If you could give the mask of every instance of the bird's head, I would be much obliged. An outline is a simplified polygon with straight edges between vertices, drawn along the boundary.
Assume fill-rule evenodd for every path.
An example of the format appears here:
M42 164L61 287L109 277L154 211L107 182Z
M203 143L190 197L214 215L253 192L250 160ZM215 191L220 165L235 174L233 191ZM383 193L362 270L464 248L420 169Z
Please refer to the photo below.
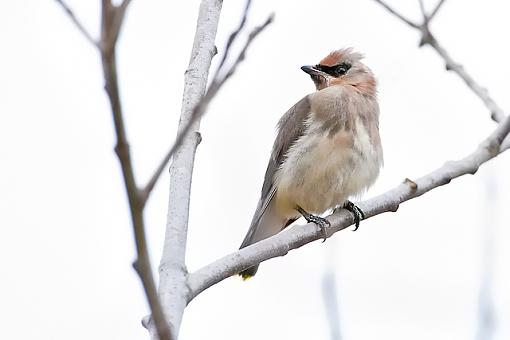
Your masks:
M376 88L376 81L370 69L361 62L363 55L354 51L350 48L335 50L324 58L317 64L313 66L302 66L301 69L310 75L315 84L317 90L321 90L327 87L337 85L344 85L353 86L361 92L375 96Z

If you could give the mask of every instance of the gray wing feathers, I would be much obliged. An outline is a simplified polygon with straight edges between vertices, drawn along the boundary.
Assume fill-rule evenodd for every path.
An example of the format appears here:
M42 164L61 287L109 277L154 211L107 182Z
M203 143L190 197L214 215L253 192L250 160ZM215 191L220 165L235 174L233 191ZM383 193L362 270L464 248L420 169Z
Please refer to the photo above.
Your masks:
M271 204L276 191L274 183L274 177L276 172L284 160L287 152L291 145L304 133L306 120L310 113L310 102L307 95L297 103L283 115L278 124L278 133L273 147L271 156L266 170L264 182L261 193L261 197L259 201L248 232L240 248L245 247L264 238L266 238L276 233L285 227L286 221L277 221L276 215ZM268 214L267 218L263 218L264 214ZM276 221L279 225L273 225Z
M278 122L278 132L272 151L268 166L266 172L261 194L261 198L263 198L269 194L273 186L274 175L283 161L288 150L293 143L303 134L305 127L305 122L310 113L310 99L306 96L287 111Z

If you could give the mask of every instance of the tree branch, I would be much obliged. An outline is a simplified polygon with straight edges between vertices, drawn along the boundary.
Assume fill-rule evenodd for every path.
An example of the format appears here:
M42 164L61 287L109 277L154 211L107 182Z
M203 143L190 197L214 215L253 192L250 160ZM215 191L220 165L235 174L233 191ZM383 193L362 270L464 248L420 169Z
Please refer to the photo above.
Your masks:
M420 26L410 22L381 0L374 0L395 16L412 27L420 31L422 36L420 42L420 46L427 45L431 46L444 60L447 70L455 72L465 83L482 101L486 107L490 110L492 119L497 122L501 122L506 115L502 109L488 93L487 89L479 85L472 76L467 73L462 65L454 61L443 47L439 44L437 40L430 31L428 24L431 19L435 16L444 2L444 0L440 1L428 19L424 21ZM421 6L423 11L424 11L423 6Z
M185 259L191 185L195 154L199 139L198 137L199 121L191 122L195 106L199 103L205 92L211 61L216 52L214 43L220 14L222 6L222 0L201 0L192 50L188 68L185 73L182 106L178 132L178 136L182 135L182 143L175 143L167 154L164 161L174 155L170 168L170 181L167 223L162 257L159 268L160 277L159 286L159 296L167 314L166 323L170 326L173 336L177 339L184 309L186 305L185 297L187 289L186 284L187 272L185 264ZM152 317L144 322L153 339L157 338ZM154 177L156 180L151 180L145 190L149 192L159 176L157 170ZM196 132L195 134L183 133L186 126Z
M384 1L380 0L373 0L378 3L382 6L388 11L398 18L402 21L406 23L410 26L414 28L419 29L420 26L417 24L408 19L399 13L390 6Z
M420 10L422 14L423 22L428 22L429 20L428 15L427 15L424 3L424 0L419 0Z
M116 45L126 12L131 0L124 0L120 5L116 6L109 0L102 0L101 13L101 34L100 43L96 42L80 23L70 8L61 0L56 0L64 9L74 23L87 39L91 43L98 48L101 58L106 90L109 100L117 139L115 151L120 163L129 204L137 253L137 259L132 263L142 282L156 326L159 339L166 340L172 339L169 327L166 323L163 311L160 303L152 274L144 225L143 212L145 200L142 200L141 192L136 183L128 140L125 127L118 83L116 59Z
M178 334L183 312L187 302L186 296L188 291L187 282L188 274L185 265L185 257L189 212L189 206L192 174L196 149L200 140L198 132L194 135L188 131L198 131L200 120L206 111L208 105L223 85L234 73L238 65L244 60L247 49L258 34L274 20L272 15L260 26L253 30L235 61L229 67L225 62L235 38L245 25L250 2L247 3L240 25L230 36L222 59L206 93L205 88L212 57L217 53L214 44L214 36L221 7L221 1L213 0L203 0L200 10L191 61L188 69L185 74L185 85L181 118L176 141L163 160L162 164L171 158L174 151L172 163L170 169L171 177L167 227L163 252L160 268L160 285L159 291L165 310L169 311L169 321L173 334ZM146 188L147 192L151 190L159 174L160 166Z
M225 62L230 51L233 42L240 31L241 31L245 24L250 2L252 1L248 1L244 11L240 26L230 35L221 61L215 73L211 83L205 94L194 108L191 114L191 118L187 120L179 131L174 143L160 163L149 181L142 191L142 197L144 204L153 189L166 165L183 141L186 135L191 129L194 123L202 118L206 111L209 104L224 84L235 72L239 64L244 60L247 50L257 35L265 29L274 20L274 14L271 14L262 25L253 29L248 38L240 53L234 62L230 66L226 67Z
M395 188L369 200L356 204L365 212L365 218L369 218L385 212L395 212L401 203L420 196L438 187L449 183L453 179L468 174L474 174L481 165L504 151L500 149L501 141L510 133L510 115L495 129L493 133L482 142L475 151L460 160L448 162L436 170L414 181L407 179ZM187 298L188 303L203 291L215 284L249 267L272 258L286 255L290 250L295 249L323 237L322 232L312 223L294 226L273 236L230 254L190 274L188 281L189 291ZM331 214L328 219L332 225L327 230L328 236L346 228L354 223L352 214L343 209L337 213Z
M166 323L164 313L158 297L155 281L153 277L148 250L143 216L144 204L142 197L135 180L128 140L125 127L118 84L116 60L116 45L125 14L130 1L126 0L118 6L113 5L110 0L102 0L102 22L100 50L105 80L105 87L110 103L117 139L115 150L120 162L129 203L137 253L137 259L132 263L142 282L156 327L159 339L164 340L172 339L170 329Z
M475 95L479 97L487 108L491 113L491 118L496 122L501 122L504 118L506 116L503 110L488 93L487 89L478 84L470 74L466 72L463 66L453 60L446 50L440 45L435 37L428 31L428 39L424 42L432 47L443 59L445 61L446 69L455 73L462 79Z
M428 18L428 22L430 22L435 16L437 14L441 7L445 2L445 0L440 0L437 4L433 11L432 12L429 16Z
M78 19L74 13L68 5L62 0L55 0L64 10L69 17L77 28L90 43L99 49L99 45L92 36L85 28Z

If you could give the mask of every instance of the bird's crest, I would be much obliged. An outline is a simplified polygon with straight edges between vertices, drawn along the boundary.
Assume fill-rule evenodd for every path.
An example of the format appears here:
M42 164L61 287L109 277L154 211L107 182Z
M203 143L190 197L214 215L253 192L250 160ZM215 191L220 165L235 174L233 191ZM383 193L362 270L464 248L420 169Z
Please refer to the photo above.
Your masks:
M339 49L332 52L327 56L320 61L320 65L331 66L337 65L341 62L350 62L351 64L364 58L363 54L354 51L353 48L342 48L344 49Z

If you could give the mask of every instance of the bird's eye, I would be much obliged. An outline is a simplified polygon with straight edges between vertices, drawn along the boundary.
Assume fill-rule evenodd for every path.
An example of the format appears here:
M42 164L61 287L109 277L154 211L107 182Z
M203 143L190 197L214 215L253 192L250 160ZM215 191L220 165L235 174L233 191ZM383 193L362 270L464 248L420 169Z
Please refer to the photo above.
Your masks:
M335 72L336 76L340 76L346 74L346 73L350 68L352 66L346 63L342 63L336 67Z

